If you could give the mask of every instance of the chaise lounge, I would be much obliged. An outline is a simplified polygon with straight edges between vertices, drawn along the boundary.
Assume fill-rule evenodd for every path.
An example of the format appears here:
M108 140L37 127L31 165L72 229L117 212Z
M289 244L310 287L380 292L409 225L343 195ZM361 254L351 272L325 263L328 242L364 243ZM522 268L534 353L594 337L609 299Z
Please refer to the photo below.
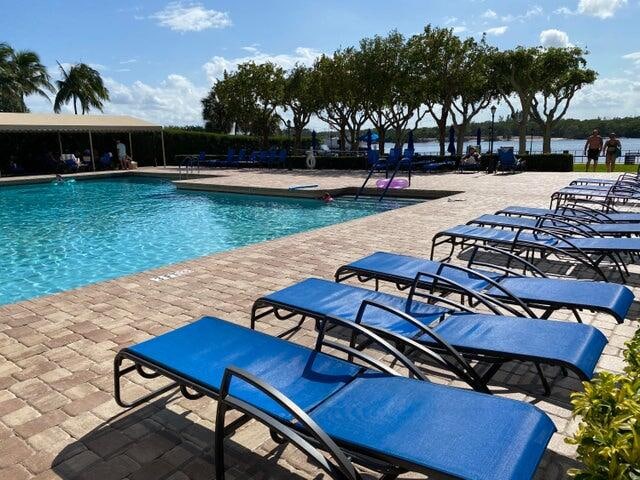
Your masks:
M324 326L314 350L212 317L205 318L120 351L116 356L114 374L116 400L123 408L138 405L177 386L187 398L209 397L218 400L215 450L216 478L224 480L224 438L252 418L267 425L277 441L289 441L305 452L333 478L355 480L361 479L352 462L382 473L385 480L390 480L407 471L429 474L435 472L466 479L531 479L555 429L549 417L534 406L513 400L397 376L394 371L354 349L348 351L373 368L358 365L322 352ZM171 384L132 402L125 402L122 397L120 379L135 371L144 378L167 377ZM351 325L361 335L367 335L419 376L403 354L362 326ZM229 409L239 410L244 415L225 426L225 416ZM342 326L349 327L350 323L334 320ZM324 325L333 321L325 318Z

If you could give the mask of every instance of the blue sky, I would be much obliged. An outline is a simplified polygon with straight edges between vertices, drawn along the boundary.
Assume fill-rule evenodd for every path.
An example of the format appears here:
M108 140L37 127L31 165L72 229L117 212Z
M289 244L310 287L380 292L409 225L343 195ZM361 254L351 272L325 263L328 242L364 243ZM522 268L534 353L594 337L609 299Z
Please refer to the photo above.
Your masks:
M310 63L321 53L330 53L339 47L357 44L362 37L385 33L394 28L408 36L421 30L427 23L454 28L459 35L479 37L485 31L490 43L502 48L524 45L576 45L590 49L589 65L600 73L597 83L580 93L569 112L575 118L640 115L640 31L636 22L640 17L640 0L541 0L536 2L509 0L351 0L257 0L174 2L164 0L91 2L75 0L0 0L0 39L19 49L31 49L38 52L55 77L57 73L56 61L66 64L82 61L91 64L102 73L112 97L104 112L135 115L165 124L201 124L199 101L222 71L247 60L263 61L270 60L290 68L295 62ZM33 111L51 111L51 104L42 98L31 98L28 103Z

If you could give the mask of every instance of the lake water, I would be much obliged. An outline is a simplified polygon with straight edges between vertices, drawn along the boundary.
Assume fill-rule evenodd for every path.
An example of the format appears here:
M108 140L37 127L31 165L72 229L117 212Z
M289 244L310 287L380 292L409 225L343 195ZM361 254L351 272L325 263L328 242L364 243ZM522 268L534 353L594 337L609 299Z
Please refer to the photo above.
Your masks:
M582 155L586 139L552 139L552 151L560 153L566 150L575 155ZM436 140L428 142L415 142L415 150L417 153L430 154L435 154L439 153L439 146ZM622 145L623 154L628 151L636 152L640 152L640 138L620 138ZM542 138L535 138L527 140L527 149L535 153L542 152ZM515 137L508 141L504 140L498 140L494 141L494 150L504 146L514 147L517 151L518 147L518 139ZM483 141L480 149L484 152L488 151L490 147L490 142ZM475 145L475 142L465 142L465 151L468 145ZM391 143L386 143L386 150L395 146ZM576 162L580 162L581 158L576 158Z

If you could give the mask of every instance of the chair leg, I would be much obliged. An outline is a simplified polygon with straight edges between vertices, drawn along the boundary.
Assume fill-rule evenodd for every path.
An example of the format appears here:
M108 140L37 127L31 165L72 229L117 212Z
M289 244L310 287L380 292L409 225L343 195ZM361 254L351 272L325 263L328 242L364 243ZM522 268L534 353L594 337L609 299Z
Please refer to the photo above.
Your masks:
M544 390L544 396L549 396L551 392L550 386L545 376L539 363L536 362L535 365L537 371L542 383Z

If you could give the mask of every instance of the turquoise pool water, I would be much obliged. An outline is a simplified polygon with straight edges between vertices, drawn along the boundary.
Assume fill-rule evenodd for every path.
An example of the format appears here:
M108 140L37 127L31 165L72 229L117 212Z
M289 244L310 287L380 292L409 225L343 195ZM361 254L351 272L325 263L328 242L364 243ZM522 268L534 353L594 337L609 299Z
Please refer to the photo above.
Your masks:
M328 205L317 200L181 191L168 181L131 177L127 178L79 181L62 184L47 184L0 187L0 305L60 291L193 258L348 220L403 206L407 202L340 199Z

